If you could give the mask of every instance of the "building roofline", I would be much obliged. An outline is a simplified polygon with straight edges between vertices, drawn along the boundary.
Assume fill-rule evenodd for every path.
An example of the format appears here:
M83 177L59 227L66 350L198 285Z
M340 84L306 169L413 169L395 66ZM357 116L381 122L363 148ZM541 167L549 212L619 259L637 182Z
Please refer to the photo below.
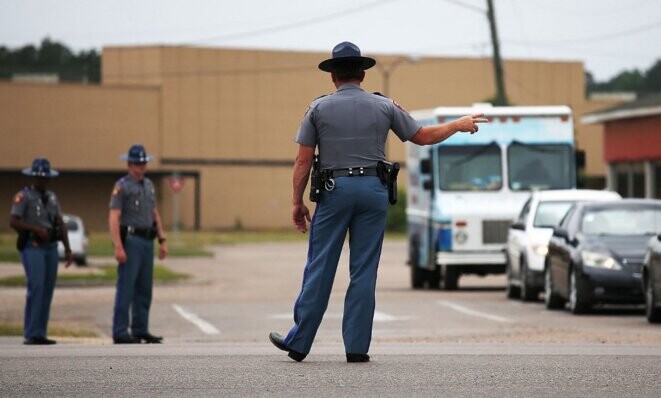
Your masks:
M641 117L661 115L661 105L647 107L634 109L614 109L611 111L588 114L581 118L581 122L584 124L594 124L617 120L627 119Z

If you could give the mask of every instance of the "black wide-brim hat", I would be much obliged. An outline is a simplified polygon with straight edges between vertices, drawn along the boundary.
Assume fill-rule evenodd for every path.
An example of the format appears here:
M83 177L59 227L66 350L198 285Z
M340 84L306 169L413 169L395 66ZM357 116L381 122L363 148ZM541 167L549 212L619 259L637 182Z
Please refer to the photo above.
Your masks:
M121 159L133 163L146 163L154 159L153 157L147 154L146 150L143 145L138 144L131 146L127 154L121 156Z
M372 58L362 56L359 47L350 42L342 42L334 47L332 53L332 58L322 61L318 66L320 70L327 72L332 72L337 65L356 64L360 67L361 70L365 70L374 66L377 62Z
M36 158L33 162L31 167L22 170L22 174L33 177L50 178L55 177L59 175L59 173L51 168L50 163L46 158Z

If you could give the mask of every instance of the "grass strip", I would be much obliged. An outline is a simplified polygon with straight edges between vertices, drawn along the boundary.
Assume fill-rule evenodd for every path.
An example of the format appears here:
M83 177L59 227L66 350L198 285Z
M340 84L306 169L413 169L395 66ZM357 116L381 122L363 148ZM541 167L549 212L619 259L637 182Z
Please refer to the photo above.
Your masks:
M49 336L54 337L78 337L82 338L89 337L97 337L99 336L97 332L90 330L71 328L58 325L51 325L48 329ZM16 323L10 323L0 322L0 336L23 336L23 325Z
M57 286L89 286L115 284L117 277L117 267L113 265L107 265L96 268L92 268L88 273L62 274L58 275ZM166 267L161 265L154 266L154 282L172 282L186 279L190 277L189 275L172 271ZM18 287L27 285L25 275L17 275L0 279L0 286L11 287Z

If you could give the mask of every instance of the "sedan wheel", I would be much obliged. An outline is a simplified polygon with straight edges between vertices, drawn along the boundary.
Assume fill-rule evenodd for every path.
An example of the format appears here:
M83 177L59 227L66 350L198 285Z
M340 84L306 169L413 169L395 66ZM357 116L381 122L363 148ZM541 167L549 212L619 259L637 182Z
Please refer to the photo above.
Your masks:
M584 286L578 270L574 267L573 267L570 273L570 281L569 304L570 309L573 314L579 314L586 313L590 309L591 305L587 296L587 292Z
M649 323L661 323L661 307L655 307L655 303L657 300L654 290L653 285L653 279L651 275L646 278L646 290L645 294L646 300L646 317Z
M545 267L544 281L545 295L545 305L547 309L551 310L558 309L562 309L565 304L565 300L564 300L553 292L550 264Z

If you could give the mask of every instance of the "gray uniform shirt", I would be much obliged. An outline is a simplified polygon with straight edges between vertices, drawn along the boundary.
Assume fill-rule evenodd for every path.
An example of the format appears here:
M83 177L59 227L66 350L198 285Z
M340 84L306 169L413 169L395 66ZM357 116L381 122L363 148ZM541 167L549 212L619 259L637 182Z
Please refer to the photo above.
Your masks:
M146 177L141 181L137 181L128 174L117 181L113 190L110 201L109 209L117 209L121 210L120 224L123 226L130 226L136 228L151 228L154 222L153 211L155 207L156 203L155 191L153 183Z
M297 143L312 147L319 146L320 164L321 169L336 169L354 167L373 167L380 160L385 161L385 144L388 132L391 128L402 141L406 141L415 135L421 126L405 111L389 98L366 92L356 84L344 84L334 93L314 100L304 117L295 139Z
M13 216L19 217L23 222L49 229L53 228L57 216L61 215L61 211L59 203L55 194L51 191L47 191L43 194L34 187L25 187L15 195L10 213Z

